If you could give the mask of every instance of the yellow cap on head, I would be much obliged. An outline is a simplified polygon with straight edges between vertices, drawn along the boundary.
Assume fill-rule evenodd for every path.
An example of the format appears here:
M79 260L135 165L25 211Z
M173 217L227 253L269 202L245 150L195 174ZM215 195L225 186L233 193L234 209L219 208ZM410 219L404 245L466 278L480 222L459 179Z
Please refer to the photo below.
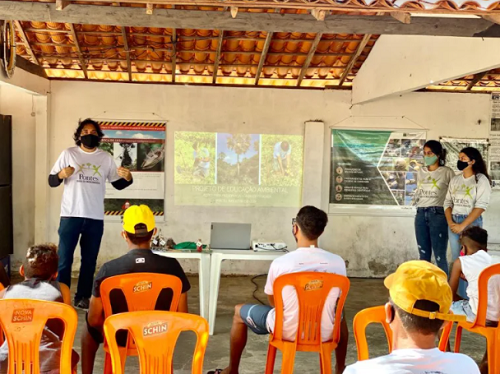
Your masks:
M422 317L432 319L437 319L453 321L464 321L467 317L455 315L449 313L453 301L452 292L447 280L447 276L445 272L433 264L426 261L409 261L400 265L394 273L385 278L384 284L389 291L391 299L398 307L408 313ZM439 305L439 311L433 312L426 311L415 308L414 305L419 300L425 300L433 302Z
M150 232L155 229L155 219L153 214L151 210L148 206L144 205L131 205L125 212L123 218L123 228L126 232L137 235L146 234ZM147 231L137 232L136 227L137 224L142 224L146 226Z

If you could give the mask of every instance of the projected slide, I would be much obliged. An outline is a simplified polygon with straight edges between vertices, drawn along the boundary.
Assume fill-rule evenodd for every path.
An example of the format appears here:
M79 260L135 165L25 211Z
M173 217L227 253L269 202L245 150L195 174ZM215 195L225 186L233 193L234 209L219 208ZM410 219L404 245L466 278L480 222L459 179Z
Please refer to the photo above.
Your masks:
M303 137L298 135L238 134L232 133L184 132L175 132L175 205L248 206L300 207L301 200L303 153Z

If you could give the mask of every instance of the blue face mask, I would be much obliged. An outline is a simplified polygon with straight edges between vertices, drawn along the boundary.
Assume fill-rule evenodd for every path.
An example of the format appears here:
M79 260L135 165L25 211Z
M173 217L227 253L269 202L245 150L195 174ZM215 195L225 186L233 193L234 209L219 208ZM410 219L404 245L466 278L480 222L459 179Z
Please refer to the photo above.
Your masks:
M426 166L430 166L435 164L438 159L438 157L434 155L435 156L424 156L424 161Z

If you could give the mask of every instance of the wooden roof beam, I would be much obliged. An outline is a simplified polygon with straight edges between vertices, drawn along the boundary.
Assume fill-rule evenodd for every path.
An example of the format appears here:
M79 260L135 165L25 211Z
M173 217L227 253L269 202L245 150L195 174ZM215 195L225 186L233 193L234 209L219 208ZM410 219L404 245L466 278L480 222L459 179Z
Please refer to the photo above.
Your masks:
M224 30L220 30L218 39L217 50L214 62L214 68L212 82L214 85L216 82L220 61L220 59L222 51L224 35Z
M171 60L172 70L171 76L172 78L172 83L175 83L176 76L176 72L177 60L176 62L177 54L177 33L175 28L173 29L172 30L172 39L171 37L173 47L172 50Z
M61 11L63 11L70 3L70 1L64 0L56 0L56 10Z
M456 19L444 17L413 17L411 24L403 24L392 17L336 14L326 16L323 22L311 22L314 18L309 14L287 14L265 13L239 12L237 18L232 18L229 12L176 9L156 9L153 15L146 15L143 8L129 7L115 7L95 5L71 5L71 12L61 12L56 10L54 3L25 2L7 0L0 2L0 19L25 20L45 22L141 27L153 27L183 29L218 29L240 31L295 32L310 33L349 34L427 35L442 36L500 38L500 26L480 18L462 18L458 24Z
M351 58L342 74L339 81L339 87L342 86L346 79L348 75L351 71L360 56L371 38L372 35L365 35L359 44L357 49L353 57Z
M126 27L122 27L122 29L121 29L124 47L126 54L127 64L127 68L129 80L131 83L132 79L132 69L130 55L130 51L128 41L128 35L126 29Z
M31 59L34 64L40 65L39 61L38 60L31 47L31 46L20 21L14 21L16 27L22 40L26 50Z
M468 91L472 90L473 87L482 80L482 79L488 72L489 71L485 71L483 72L482 72L475 74L473 78L468 84L466 90Z
M315 37L311 47L308 55L301 70L300 74L297 80L297 87L300 87L306 73L313 58L319 43L323 34L321 33L317 33Z
M83 54L80 47L77 34L75 28L73 24L70 24L70 32L73 38L75 47L76 47L77 52L80 63L81 68L84 74L85 79L88 79L88 75L87 68Z
M410 24L411 22L411 17L410 13L402 12L393 12L389 14L395 19L404 24Z
M263 48L259 62L255 78L255 85L257 86L259 83L260 77L266 60L271 43L273 35L273 33L272 32L268 32Z

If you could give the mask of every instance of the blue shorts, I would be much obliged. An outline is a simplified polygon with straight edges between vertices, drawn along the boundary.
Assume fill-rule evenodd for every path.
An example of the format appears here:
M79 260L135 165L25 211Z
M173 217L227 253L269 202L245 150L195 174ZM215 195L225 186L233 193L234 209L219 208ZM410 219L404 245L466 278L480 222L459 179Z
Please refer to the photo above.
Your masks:
M476 316L473 312L470 305L468 300L460 300L452 303L451 310L455 315L463 315L467 317L467 321L470 322L474 322L476 318Z
M240 312L240 316L245 324L255 333L260 335L264 335L269 334L267 327L267 317L269 313L273 308L269 306L265 305L257 305L247 304L242 306Z

